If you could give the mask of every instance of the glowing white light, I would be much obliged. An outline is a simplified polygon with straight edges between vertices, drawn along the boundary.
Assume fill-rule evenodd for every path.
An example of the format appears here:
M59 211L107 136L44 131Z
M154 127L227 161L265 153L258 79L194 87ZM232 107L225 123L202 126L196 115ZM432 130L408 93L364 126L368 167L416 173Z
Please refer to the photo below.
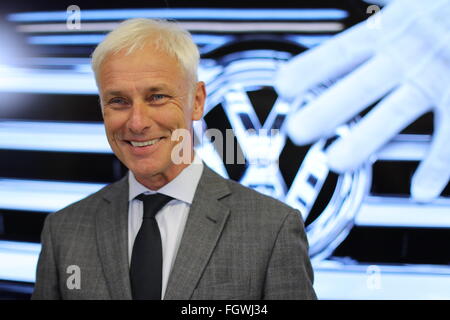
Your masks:
M365 300L378 299L386 300L445 299L450 299L450 292L448 289L450 285L450 268L446 266L417 265L415 266L403 266L387 265L377 266L379 271L379 286L374 288L368 285L370 275L367 272L369 265L359 264L342 264L329 261L325 261L314 265L314 287L319 299Z
M15 68L4 68L0 70L0 91L9 92L51 93L58 94L65 94L69 93L76 94L96 94L98 93L95 81L92 72L88 73L80 73L72 71L62 70L38 70Z
M15 242L9 241L0 241L0 279L14 281L35 282L35 276L38 257L42 245L35 243Z
M76 123L25 121L0 121L0 149L48 151L69 152L106 153L113 153L109 145L104 131L104 127L102 123Z
M14 210L53 212L62 209L70 204L82 199L104 187L104 184L92 183L66 182L35 180L9 179L0 179L0 194L2 195L0 199L0 208ZM27 201L22 200L27 198Z
M104 39L105 35L88 34L90 35L62 35L40 36L33 36L28 38L28 42L31 44L48 45L96 45Z
M186 8L184 9L124 9L102 10L83 10L82 20L90 20L94 21L109 20L121 20L133 18L164 18L184 20L195 20L199 19L212 20L314 20L339 20L344 19L349 15L346 11L332 8L328 9L274 9L270 8L266 9L223 9L201 8ZM36 22L65 21L68 14L64 11L58 11L56 12L30 12L9 14L8 18L10 21L21 22Z
M378 197L372 196L366 198L362 205L355 219L355 224L359 226L375 226L398 227L444 228L450 228L450 199L442 198L437 199L431 203L423 204L418 203L409 198L400 198Z

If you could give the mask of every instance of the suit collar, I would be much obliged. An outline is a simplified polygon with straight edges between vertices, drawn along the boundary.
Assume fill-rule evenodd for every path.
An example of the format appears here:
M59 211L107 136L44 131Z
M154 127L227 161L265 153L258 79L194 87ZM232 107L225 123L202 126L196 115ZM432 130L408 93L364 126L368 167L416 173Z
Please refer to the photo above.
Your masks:
M190 298L211 256L228 218L230 212L229 208L218 201L230 193L226 180L220 177L205 165L203 173L198 185L188 218L174 265L170 275L164 299L177 299L184 300Z
M103 202L96 213L96 222L97 242L99 250L99 254L111 298L115 300L128 299L132 299L129 274L128 253L128 178L127 176L109 186L103 190Z

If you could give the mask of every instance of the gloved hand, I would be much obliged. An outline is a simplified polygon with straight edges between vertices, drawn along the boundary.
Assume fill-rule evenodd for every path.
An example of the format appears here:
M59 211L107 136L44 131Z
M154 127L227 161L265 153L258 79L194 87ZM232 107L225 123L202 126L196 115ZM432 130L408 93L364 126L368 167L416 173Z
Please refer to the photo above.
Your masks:
M412 197L423 202L431 200L440 194L450 178L450 85L450 0L425 1L421 0L395 0L369 19L378 19L377 23L362 22L343 32L321 45L295 57L280 67L275 80L275 87L280 96L292 102L293 110L286 123L287 132L295 144L308 144L320 138L333 135L338 126L353 118L360 112L378 100L382 99L364 118L351 128L350 132L333 143L326 152L331 170L339 172L355 169L404 128L424 113L433 110L435 121L433 139L426 156L422 161L412 179L411 190ZM316 99L303 107L296 106L302 95L310 88L331 79L340 79Z

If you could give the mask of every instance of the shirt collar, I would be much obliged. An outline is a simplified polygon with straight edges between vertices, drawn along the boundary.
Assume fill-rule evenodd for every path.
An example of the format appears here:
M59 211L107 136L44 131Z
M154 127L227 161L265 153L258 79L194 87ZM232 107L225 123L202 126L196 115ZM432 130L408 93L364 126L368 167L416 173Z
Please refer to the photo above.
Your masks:
M175 199L180 200L189 204L192 204L195 192L203 170L203 163L200 157L195 153L193 162L188 166L182 170L180 174L167 184L158 190L156 191L152 191L137 181L133 173L129 171L128 179L129 185L129 201L133 200L137 196L142 193L150 194L159 193L167 195Z

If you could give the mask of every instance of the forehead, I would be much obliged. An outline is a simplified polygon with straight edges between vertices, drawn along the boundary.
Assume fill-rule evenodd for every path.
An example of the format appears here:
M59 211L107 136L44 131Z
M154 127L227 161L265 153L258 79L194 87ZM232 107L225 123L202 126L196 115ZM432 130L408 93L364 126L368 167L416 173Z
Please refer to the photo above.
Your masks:
M147 46L126 55L126 50L122 50L114 54L110 54L106 56L99 69L99 84L101 90L116 86L123 86L152 85L156 82L167 85L179 86L186 82L185 72L176 58L166 53Z

